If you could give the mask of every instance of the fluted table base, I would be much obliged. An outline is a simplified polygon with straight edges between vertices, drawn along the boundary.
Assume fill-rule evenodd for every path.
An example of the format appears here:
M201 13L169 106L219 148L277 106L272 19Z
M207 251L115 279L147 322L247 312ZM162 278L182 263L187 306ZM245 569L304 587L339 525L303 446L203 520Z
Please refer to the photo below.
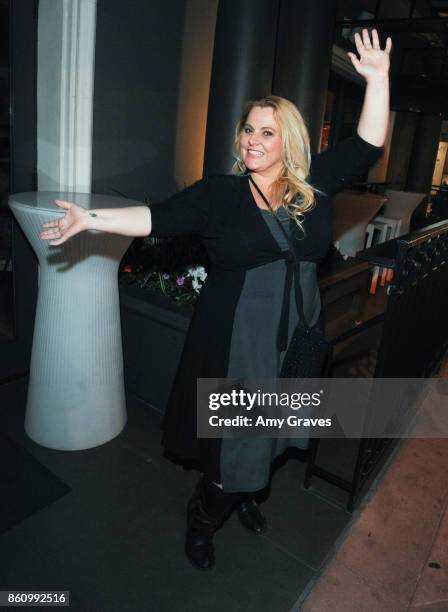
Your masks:
M25 422L25 431L34 441L46 447L61 450L80 450L103 444L118 435L126 424L126 415L118 284L117 277L119 263L132 238L92 231L85 232L74 237L59 247L49 246L47 242L40 239L41 224L56 217L55 213L25 206L10 201L10 207L38 256L40 267L39 289L34 332Z
M67 388L48 385L30 377L25 421L25 430L29 437L43 446L58 450L80 450L94 447L107 442L117 436L123 429L126 424L126 405L122 374L114 384L85 388L72 385Z

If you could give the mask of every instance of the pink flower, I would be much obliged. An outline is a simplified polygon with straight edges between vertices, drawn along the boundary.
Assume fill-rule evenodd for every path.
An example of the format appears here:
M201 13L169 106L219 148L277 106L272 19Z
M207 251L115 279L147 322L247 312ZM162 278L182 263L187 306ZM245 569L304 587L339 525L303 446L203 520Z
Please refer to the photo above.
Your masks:
M126 265L123 269L123 272L130 273L132 272L132 267L130 265Z
M177 277L176 284L181 286L182 285L183 285L185 281L184 277L179 277L178 279Z

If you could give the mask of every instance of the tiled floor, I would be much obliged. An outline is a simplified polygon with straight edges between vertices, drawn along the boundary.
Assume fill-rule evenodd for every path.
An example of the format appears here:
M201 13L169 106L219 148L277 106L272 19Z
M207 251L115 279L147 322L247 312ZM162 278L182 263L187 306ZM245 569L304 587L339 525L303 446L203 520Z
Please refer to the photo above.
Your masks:
M73 491L0 536L0 589L70 590L72 611L193 612L209 611L284 612L303 609L310 611L407 610L411 604L415 610L448 610L446 537L448 526L443 514L448 500L448 449L444 441L408 441L397 450L389 472L361 514L349 515L330 484L306 492L302 487L304 464L291 458L273 476L270 495L263 505L270 527L264 536L255 536L243 530L234 514L215 537L217 564L213 571L203 573L190 566L183 553L185 504L196 481L198 472L184 470L163 457L160 446L159 415L132 397L127 397L129 421L124 431L111 442L91 450L72 452L51 451L32 442L23 431L27 382L26 378L0 386L0 426L71 487ZM436 594L446 607L424 607ZM440 569L429 566L429 562L439 563Z
M307 598L301 598L294 610L313 612L359 610L377 612L426 611L448 611L448 481L447 475L448 459L448 445L445 439L411 439L404 442L379 487L366 506L356 517L344 541Z
M448 440L444 438L412 438L402 442L381 481L353 517L353 521L332 557L328 556L328 561L317 581L310 584L291 612L302 610L306 612L325 612L330 609L335 612L358 610L365 612L448 612ZM448 359L446 359L437 388L437 401L442 408L448 406ZM426 405L433 399L428 395Z
M91 450L72 452L55 451L41 447L30 440L23 431L27 379L0 386L0 421L3 428L56 475L72 488L71 492L0 536L1 555L0 589L71 590L71 610L78 611L199 611L220 610L270 612L288 612L322 565L327 554L350 519L350 515L336 503L302 489L304 463L291 459L274 475L271 494L263 506L271 527L266 535L256 536L244 530L234 514L216 535L217 564L213 572L203 573L190 566L183 553L185 506L198 476L196 471L185 471L162 456L160 444L159 415L133 398L128 397L128 423L124 431L111 442Z

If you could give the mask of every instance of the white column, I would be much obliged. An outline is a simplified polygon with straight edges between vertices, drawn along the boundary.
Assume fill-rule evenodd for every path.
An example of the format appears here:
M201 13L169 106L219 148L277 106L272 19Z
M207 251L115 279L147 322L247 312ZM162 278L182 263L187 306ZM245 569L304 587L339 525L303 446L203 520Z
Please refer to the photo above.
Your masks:
M38 19L38 77L37 126L38 136L37 153L38 191L91 192L92 124L95 36L96 28L96 0L40 0Z

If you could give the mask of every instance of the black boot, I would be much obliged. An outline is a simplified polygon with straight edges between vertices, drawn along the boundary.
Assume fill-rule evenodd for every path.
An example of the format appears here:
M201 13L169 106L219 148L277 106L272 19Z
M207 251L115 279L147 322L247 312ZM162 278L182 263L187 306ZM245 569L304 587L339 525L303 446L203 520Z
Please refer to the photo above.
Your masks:
M212 540L215 532L230 514L233 508L242 499L242 493L225 493L221 488L214 484L203 475L196 487L187 507L187 532L185 546L186 555L194 566L202 570L211 569L214 564L214 549Z
M258 505L253 497L249 495L246 495L237 507L237 514L242 525L254 533L259 535L265 532L267 528L266 520Z

